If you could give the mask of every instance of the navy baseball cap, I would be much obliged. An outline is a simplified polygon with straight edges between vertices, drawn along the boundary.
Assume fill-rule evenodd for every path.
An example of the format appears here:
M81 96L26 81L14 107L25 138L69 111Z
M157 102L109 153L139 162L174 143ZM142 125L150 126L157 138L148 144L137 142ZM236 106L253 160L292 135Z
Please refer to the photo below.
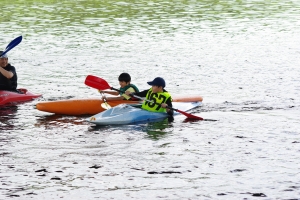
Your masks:
M152 85L157 86L162 86L164 88L166 84L165 83L164 79L160 77L156 77L153 81L149 82L147 82L149 85L154 86Z

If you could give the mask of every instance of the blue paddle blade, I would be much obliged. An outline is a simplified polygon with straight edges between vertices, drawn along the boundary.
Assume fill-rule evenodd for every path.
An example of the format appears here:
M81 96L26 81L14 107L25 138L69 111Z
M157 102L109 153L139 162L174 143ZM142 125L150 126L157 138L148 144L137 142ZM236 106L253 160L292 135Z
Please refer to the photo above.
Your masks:
M16 46L22 41L22 36L20 36L16 38L9 43L6 48L1 54L0 57L8 52Z

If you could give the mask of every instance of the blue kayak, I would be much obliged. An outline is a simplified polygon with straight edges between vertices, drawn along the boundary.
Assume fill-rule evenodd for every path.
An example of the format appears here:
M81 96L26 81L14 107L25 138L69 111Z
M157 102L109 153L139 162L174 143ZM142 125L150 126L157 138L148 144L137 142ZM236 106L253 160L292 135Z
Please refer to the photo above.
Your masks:
M134 106L127 104L121 104L117 106L102 112L91 117L86 120L87 121L94 124L99 125L115 125L130 124L144 122L149 122L162 120L168 117L168 113L153 112L147 111L136 106ZM201 105L203 103L201 102L173 102L173 107L179 110L181 110L185 112L197 107ZM175 112L174 111L174 115L177 115L181 113Z

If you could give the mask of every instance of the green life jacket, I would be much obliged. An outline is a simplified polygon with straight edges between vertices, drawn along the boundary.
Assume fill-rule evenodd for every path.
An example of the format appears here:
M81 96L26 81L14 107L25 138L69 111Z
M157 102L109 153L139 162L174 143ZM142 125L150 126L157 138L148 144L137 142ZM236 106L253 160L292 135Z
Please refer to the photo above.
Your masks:
M166 109L161 107L160 104L165 103L166 103L169 98L171 98L171 95L166 91L157 93L153 93L152 88L147 92L146 99L147 99L153 102L144 101L142 105L142 108L149 111L156 112L166 112Z
M120 88L120 92L121 90L120 95L123 95L126 91L126 90L131 87L136 91L134 92L139 92L139 90L134 84L130 84L124 87L125 88Z

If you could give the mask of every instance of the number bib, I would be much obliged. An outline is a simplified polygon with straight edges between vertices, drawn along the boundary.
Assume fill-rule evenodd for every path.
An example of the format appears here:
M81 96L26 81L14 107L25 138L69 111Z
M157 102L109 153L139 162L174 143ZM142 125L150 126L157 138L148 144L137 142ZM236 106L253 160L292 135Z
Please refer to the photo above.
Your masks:
M165 103L170 97L171 99L171 95L167 92L153 93L151 88L148 92L146 96L146 100L147 99L153 102L144 101L142 105L142 108L149 111L156 112L166 112L165 108L162 108L160 104Z

